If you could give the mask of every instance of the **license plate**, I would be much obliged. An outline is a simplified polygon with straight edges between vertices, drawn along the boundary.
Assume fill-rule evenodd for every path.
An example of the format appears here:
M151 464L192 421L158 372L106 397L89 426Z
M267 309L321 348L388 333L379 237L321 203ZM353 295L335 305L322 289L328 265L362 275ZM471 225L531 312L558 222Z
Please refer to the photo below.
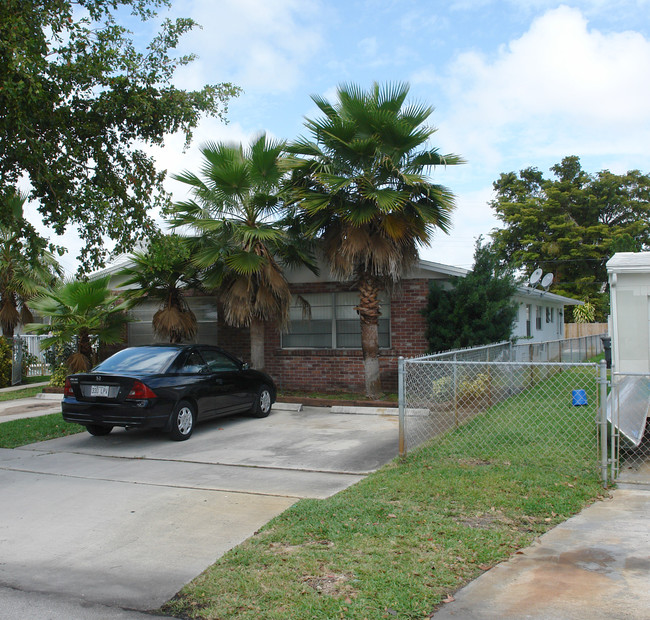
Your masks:
M90 393L91 397L109 397L109 386L103 385L92 385Z

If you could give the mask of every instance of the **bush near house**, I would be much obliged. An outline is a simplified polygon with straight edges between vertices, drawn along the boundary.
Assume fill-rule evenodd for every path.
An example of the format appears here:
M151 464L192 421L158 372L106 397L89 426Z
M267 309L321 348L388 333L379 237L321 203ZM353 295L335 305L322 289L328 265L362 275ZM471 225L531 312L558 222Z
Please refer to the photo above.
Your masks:
M0 338L0 388L11 386L12 372L12 362L13 350L11 345L6 338Z

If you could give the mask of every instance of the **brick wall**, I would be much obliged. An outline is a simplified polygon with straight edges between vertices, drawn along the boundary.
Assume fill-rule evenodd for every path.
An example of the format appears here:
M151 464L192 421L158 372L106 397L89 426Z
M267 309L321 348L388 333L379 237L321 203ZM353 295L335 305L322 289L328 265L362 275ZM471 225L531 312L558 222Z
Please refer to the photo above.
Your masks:
M274 379L281 389L319 391L345 391L364 392L363 356L361 350L337 349L282 349L279 329L267 325L265 345L266 370ZM427 350L425 334L425 321L421 313L426 304L428 289L428 279L404 280L393 293L391 299L391 349L380 349L380 372L383 391L397 392L397 361L399 356L410 357L425 354ZM247 329L235 329L219 323L219 344L245 360L250 360L250 341ZM317 293L347 291L351 290L335 282L292 284L293 293Z

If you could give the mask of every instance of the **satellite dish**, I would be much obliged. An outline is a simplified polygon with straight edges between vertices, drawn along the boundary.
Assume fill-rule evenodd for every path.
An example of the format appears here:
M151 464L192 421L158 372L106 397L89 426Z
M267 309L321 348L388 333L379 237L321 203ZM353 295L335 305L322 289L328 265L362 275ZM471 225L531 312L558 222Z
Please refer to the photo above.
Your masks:
M542 278L541 282L541 286L546 290L550 287L553 281L554 277L552 273L548 273Z
M529 282L530 286L534 287L539 283L541 278L542 278L543 273L542 269L538 268L534 270L534 271L530 277Z

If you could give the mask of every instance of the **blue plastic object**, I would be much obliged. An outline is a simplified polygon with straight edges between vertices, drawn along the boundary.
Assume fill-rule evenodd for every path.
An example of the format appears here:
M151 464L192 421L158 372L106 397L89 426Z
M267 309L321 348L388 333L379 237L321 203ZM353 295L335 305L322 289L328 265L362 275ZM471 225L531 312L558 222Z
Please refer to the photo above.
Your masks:
M587 400L586 391L582 389L577 390L572 390L572 402L573 406L582 406L588 404Z

